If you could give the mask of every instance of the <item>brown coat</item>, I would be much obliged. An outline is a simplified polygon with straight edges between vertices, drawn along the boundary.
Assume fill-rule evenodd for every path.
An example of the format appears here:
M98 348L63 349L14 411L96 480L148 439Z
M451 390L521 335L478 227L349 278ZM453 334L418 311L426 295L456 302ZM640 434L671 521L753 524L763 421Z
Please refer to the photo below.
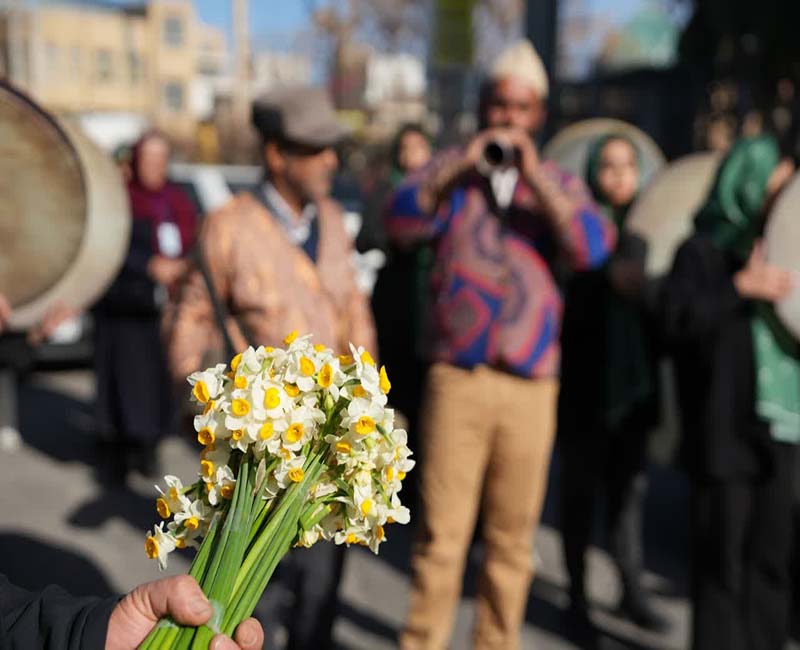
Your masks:
M357 287L351 260L353 250L352 243L344 228L340 207L331 199L318 204L320 229L317 262L313 263L304 251L290 241L280 223L248 192L237 196L206 218L199 236L205 260L221 301L245 328L255 344L282 346L284 337L294 329L301 334L313 333L315 342L323 343L341 352L347 351L349 342L363 346L377 354L373 321L367 298ZM200 367L205 351L222 347L207 289L199 270L192 270L176 307L168 339L168 356L172 375L179 380ZM239 328L231 323L228 328L236 348L243 349L247 344Z

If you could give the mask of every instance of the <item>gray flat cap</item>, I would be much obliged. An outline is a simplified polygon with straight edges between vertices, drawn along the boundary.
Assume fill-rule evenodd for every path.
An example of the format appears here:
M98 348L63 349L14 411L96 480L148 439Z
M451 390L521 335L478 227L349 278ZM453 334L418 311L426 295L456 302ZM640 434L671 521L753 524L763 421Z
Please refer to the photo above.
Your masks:
M253 102L252 113L252 123L264 139L279 139L298 144L319 147L333 146L350 132L339 122L329 96L322 88L303 85L286 85L270 91Z

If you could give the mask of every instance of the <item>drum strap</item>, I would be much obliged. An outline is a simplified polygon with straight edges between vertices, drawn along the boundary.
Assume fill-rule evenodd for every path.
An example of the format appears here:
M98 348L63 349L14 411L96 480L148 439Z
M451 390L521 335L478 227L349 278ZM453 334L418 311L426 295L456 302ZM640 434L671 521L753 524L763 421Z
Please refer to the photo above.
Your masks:
M230 359L237 353L227 327L228 317L231 316L248 344L255 347L254 340L249 330L241 320L234 315L232 315L220 299L205 261L201 244L197 241L192 255L194 263L201 274L207 288L212 306L217 327L223 338L225 358Z

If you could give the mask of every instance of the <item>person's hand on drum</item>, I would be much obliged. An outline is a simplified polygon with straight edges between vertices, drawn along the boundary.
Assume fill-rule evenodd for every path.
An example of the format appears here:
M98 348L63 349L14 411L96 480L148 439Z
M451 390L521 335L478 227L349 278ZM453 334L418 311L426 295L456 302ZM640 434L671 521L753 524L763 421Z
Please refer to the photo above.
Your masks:
M745 267L736 273L733 278L735 288L741 297L775 303L786 298L793 288L793 279L791 273L767 262L762 241L758 240L755 244Z
M161 255L154 255L149 261L147 269L148 274L153 281L170 289L177 283L184 274L188 267L188 263L185 259L179 258L171 258Z
M35 346L40 344L47 339L51 337L57 328L66 321L76 317L78 313L75 309L60 302L57 302L49 308L41 320L32 327L28 332L27 338L29 343Z

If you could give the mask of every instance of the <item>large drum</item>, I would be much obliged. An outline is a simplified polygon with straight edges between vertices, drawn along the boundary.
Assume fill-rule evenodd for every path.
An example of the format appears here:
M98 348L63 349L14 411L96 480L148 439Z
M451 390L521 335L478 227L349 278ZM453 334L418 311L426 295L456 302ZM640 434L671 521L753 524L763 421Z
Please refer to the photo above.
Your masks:
M28 98L5 83L0 81L0 292L10 301L13 311L10 328L25 329L36 323L55 302L78 309L88 307L100 296L118 273L127 251L130 233L130 218L128 198L120 175L112 160L93 144L72 124L47 113Z
M776 305L776 311L784 324L799 341L800 338L800 174L796 174L790 183L780 195L774 206L766 227L766 247L768 260L778 267L795 272L795 286L788 297Z
M543 149L543 157L556 161L564 169L582 178L584 177L589 148L597 138L609 134L619 134L627 137L636 144L640 154L642 169L642 186L645 186L666 162L664 155L653 139L640 129L629 123L620 120L605 118L594 118L575 123L558 132Z
M627 221L629 230L643 238L649 244L646 266L647 275L659 276L669 272L676 249L692 233L694 215L704 202L712 186L721 157L718 153L704 152L689 155L672 162L658 174L633 205Z

